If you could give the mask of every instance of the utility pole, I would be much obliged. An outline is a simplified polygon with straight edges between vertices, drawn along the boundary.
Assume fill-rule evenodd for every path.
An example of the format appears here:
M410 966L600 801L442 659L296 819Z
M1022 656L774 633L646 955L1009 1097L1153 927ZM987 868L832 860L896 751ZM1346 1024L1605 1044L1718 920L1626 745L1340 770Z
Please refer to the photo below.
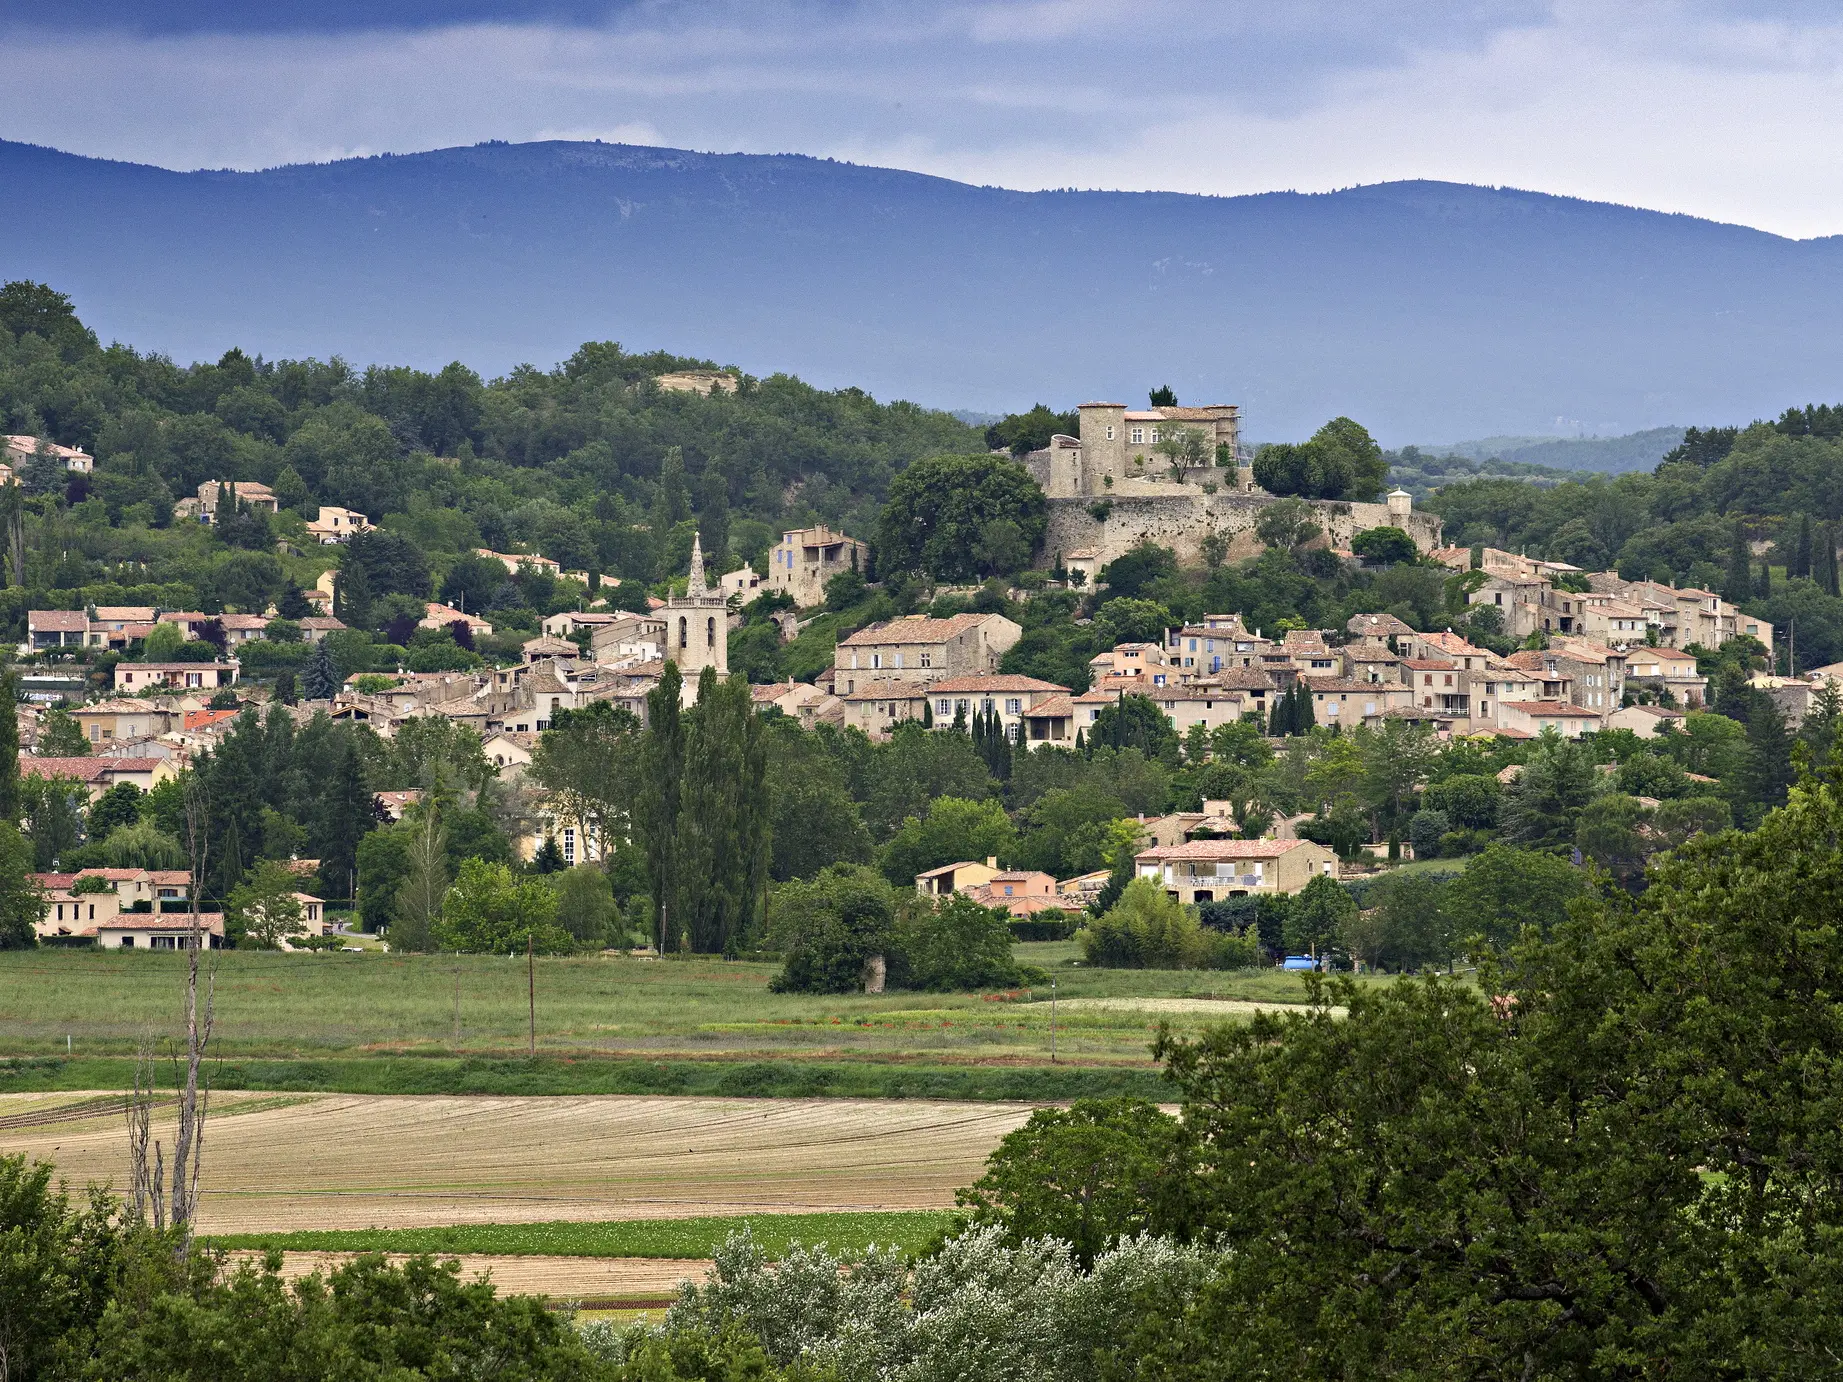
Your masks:
M527 942L528 964L529 1032L528 1053L531 1058L535 1059L535 962L534 933L528 933Z
M1056 1028L1057 1010L1057 989L1056 980L1052 977L1051 1035L1051 1063L1057 1063L1057 1032Z

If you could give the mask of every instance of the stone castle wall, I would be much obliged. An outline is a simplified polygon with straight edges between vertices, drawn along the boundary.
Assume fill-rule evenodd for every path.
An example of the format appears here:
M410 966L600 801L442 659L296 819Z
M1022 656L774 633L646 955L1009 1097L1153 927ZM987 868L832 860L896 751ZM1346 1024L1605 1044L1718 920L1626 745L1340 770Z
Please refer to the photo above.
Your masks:
M1172 548L1183 565L1202 562L1200 543L1212 530L1230 538L1229 560L1256 555L1262 546L1252 530L1262 511L1277 500L1268 494L1186 492L1188 486L1160 485L1158 495L1119 495L1106 500L1054 497L1047 500L1048 523L1041 564L1054 568L1058 557L1080 550L1094 550L1104 565L1145 541ZM1347 548L1356 532L1380 526L1403 525L1423 553L1441 544L1441 520L1434 514L1413 511L1404 523L1390 516L1386 503L1310 501L1331 546ZM1102 502L1109 507L1105 523L1096 519L1090 509Z

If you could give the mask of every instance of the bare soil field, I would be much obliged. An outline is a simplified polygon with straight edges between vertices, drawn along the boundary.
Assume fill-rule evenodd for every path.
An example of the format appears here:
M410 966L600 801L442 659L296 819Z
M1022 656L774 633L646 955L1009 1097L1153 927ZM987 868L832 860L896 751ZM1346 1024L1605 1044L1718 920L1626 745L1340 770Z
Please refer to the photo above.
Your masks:
M991 1148L1032 1111L1024 1104L628 1097L285 1096L217 1095L206 1131L199 1230L204 1233L683 1217L751 1213L951 1207L954 1190L976 1179ZM117 1095L0 1095L0 1151L48 1159L70 1185L127 1181L127 1143ZM156 1110L155 1136L172 1138L171 1105Z

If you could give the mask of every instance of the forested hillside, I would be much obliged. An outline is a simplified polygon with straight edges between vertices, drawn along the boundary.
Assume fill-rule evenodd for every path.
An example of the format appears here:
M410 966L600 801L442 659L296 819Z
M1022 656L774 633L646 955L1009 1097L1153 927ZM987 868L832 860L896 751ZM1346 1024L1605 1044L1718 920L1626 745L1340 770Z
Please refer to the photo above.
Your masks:
M947 415L900 402L881 404L856 388L822 392L786 375L742 379L735 395L659 391L654 376L712 362L589 342L554 370L523 367L489 383L460 362L433 374L392 366L354 367L339 359L274 361L234 348L215 363L183 365L121 345L101 346L61 295L31 284L10 284L0 298L0 429L91 450L98 461L93 476L28 476L24 555L8 586L125 603L130 588L160 586L159 602L173 608L247 608L279 595L288 570L270 553L323 503L353 507L413 542L438 585L473 547L540 552L563 565L645 585L683 571L694 529L702 529L709 561L760 560L782 526L820 520L867 533L891 477L919 455L983 449L980 433ZM171 525L173 503L215 480L259 480L275 488L284 513L232 533L232 547L192 524ZM15 625L26 606L15 596L4 608Z

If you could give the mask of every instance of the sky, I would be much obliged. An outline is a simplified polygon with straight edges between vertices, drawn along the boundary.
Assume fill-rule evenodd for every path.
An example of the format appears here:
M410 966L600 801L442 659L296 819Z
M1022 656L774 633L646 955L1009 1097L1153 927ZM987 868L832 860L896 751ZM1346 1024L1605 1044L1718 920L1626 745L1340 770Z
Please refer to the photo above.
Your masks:
M1016 188L1079 187L1231 194L1428 178L1524 188L1712 217L1801 238L1843 232L1843 5L1826 0L846 0L192 0L0 0L0 54L11 77L0 137L173 168L243 168L498 140L599 139L723 152L807 153Z

